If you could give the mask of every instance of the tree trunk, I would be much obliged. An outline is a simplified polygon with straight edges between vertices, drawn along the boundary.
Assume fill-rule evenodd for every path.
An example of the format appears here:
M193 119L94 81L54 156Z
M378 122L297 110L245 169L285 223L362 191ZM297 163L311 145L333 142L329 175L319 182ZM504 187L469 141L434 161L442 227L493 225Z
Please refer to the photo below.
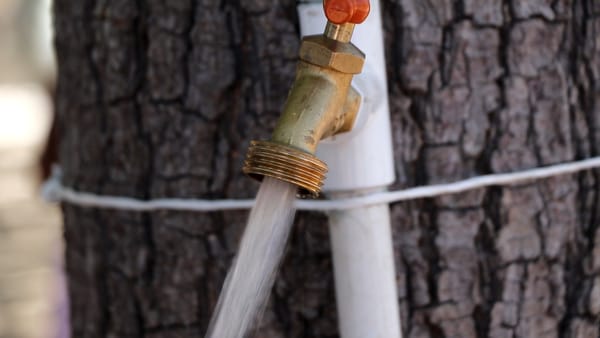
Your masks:
M248 141L269 137L293 78L299 44L295 0L194 1L126 0L55 0L55 19L59 72L57 107L62 135L61 160L66 184L82 191L140 198L245 198L254 196L258 185L240 173ZM508 172L600 155L600 6L596 0L396 0L383 3L398 188L454 181L483 174ZM597 337L600 312L600 171L590 171L517 186L483 189L462 194L395 204L392 210L402 325L406 337ZM200 337L204 333L245 223L247 212L162 212L138 213L64 206L73 337ZM256 337L337 337L337 328L329 243L325 216L314 213L298 214L289 249Z

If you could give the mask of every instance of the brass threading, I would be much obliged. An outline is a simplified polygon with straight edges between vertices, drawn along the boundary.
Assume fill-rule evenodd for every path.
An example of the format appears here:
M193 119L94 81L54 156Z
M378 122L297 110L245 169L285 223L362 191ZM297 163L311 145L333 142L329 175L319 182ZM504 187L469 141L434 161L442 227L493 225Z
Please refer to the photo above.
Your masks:
M306 196L317 197L320 191L326 176L327 170L327 165L312 154L277 143L266 141L252 141L247 154L243 169L243 172L254 178L261 180L265 176L271 177L291 183L298 186L300 196Z

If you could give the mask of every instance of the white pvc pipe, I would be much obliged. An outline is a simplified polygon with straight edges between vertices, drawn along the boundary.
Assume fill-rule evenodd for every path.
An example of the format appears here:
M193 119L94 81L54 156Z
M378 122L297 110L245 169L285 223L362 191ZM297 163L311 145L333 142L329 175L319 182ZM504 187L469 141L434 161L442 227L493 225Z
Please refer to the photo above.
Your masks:
M340 333L342 338L400 338L401 334L389 208L388 204L382 204L330 212L329 217ZM356 27L352 41L367 55L363 73L355 77L353 84L363 96L360 112L353 131L321 142L316 155L328 164L329 172L323 188L328 198L339 199L363 195L375 191L381 191L394 180L393 154L391 137L382 27L379 0L371 0L371 13L364 23ZM323 13L322 2L303 4L298 7L302 35L318 34L322 33L326 20Z
M401 337L398 303L389 211L388 205L378 205L329 213L331 241L332 245L336 296L338 310L340 334L344 338L397 338Z

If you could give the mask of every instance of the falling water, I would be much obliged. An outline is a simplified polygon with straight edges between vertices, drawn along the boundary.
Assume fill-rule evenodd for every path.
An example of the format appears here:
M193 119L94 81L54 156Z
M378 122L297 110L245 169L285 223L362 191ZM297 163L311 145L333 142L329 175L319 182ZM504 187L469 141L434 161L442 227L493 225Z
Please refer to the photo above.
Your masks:
M266 177L263 182L258 192L255 205L251 212L247 226L243 235L237 257L233 266L229 272L219 298L206 338L241 338L245 336L261 313L264 308L274 282L277 269L283 253L290 231L295 213L293 206L297 188L293 185L282 181Z

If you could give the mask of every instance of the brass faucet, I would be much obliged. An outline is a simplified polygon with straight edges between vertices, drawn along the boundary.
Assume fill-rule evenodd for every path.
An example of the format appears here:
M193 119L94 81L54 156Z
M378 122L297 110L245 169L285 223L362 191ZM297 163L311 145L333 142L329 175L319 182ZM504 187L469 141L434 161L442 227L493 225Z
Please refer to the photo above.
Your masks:
M308 36L303 39L300 50L300 58L297 68L296 78L286 102L281 116L270 141L252 141L247 156L243 169L244 173L258 179L267 175L299 186L301 195L318 196L327 171L327 165L314 155L320 140L339 133L350 131L354 124L360 106L361 98L359 94L351 85L353 76L361 72L365 61L365 55L350 42L355 24L364 21L369 11L368 0L325 0L324 7L329 21L322 35ZM357 3L363 7L358 8L360 12L354 7Z

